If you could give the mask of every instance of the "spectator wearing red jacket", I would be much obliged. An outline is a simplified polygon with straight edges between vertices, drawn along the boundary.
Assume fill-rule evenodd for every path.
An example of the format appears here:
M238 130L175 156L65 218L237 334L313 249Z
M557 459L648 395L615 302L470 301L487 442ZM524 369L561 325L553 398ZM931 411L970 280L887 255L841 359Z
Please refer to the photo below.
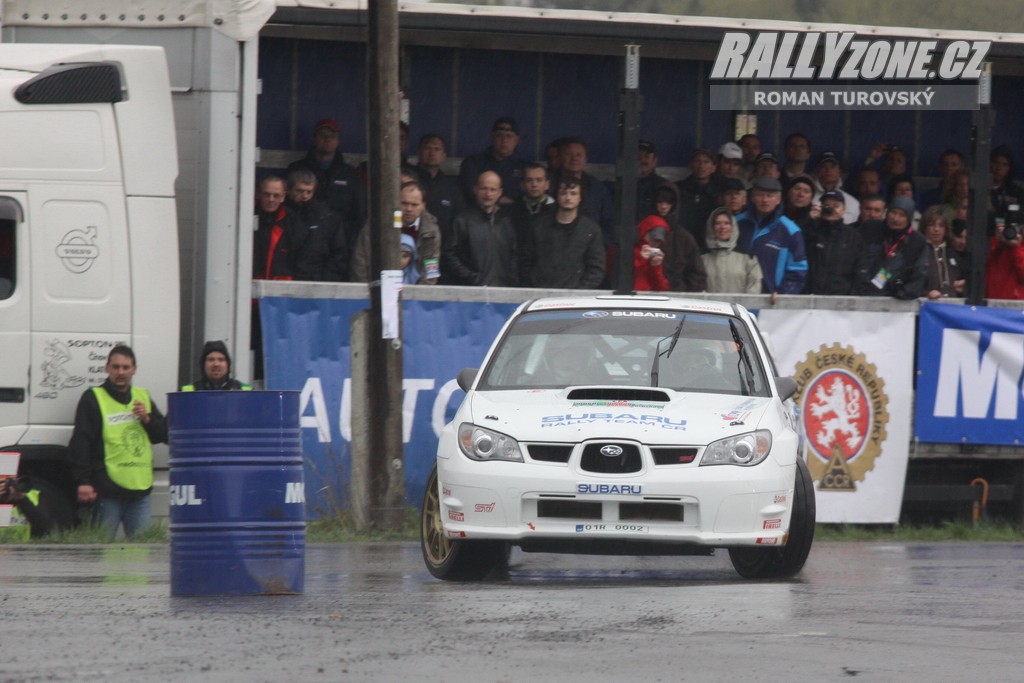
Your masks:
M1024 248L1020 231L1021 227L1013 223L1012 239L1007 239L1006 230L1010 225L997 222L995 232L991 238L986 261L986 282L985 295L987 299L1005 299L1020 300L1024 299Z
M641 222L638 227L638 239L634 247L634 281L633 288L637 291L667 291L669 287L669 282L663 270L664 254L664 248L669 230L669 226L665 219L657 215L650 215Z

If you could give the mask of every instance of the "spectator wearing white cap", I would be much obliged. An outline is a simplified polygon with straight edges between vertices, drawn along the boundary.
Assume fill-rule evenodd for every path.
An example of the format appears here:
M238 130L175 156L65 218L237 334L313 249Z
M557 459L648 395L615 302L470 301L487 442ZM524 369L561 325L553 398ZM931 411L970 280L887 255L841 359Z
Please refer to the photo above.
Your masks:
M716 169L712 179L714 185L721 187L727 178L737 178L744 182L745 187L749 187L743 170L743 151L736 142L727 142L719 147L717 156Z

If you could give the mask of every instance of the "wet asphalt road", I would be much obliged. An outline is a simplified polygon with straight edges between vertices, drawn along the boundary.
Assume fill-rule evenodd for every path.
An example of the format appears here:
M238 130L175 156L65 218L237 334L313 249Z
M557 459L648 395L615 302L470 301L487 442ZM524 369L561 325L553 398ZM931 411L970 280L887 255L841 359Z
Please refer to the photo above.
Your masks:
M74 680L155 681L559 681L826 681L830 680L905 681L1021 680L1024 663L1024 544L893 544L817 543L800 579L766 584L738 579L722 550L713 558L628 558L514 554L508 581L454 585L434 580L423 567L417 544L310 545L307 549L305 593L301 596L194 598L169 597L169 550L167 546L0 546L0 681Z

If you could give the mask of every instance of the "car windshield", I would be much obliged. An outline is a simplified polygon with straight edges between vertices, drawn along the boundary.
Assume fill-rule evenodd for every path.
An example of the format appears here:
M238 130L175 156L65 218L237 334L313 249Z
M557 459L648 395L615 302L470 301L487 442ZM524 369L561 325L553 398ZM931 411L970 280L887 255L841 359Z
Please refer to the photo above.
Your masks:
M557 388L583 385L648 387L657 386L676 390L759 396L769 395L763 366L745 323L734 316L676 311L575 309L571 310L531 312L520 316L507 331L485 370L479 389Z

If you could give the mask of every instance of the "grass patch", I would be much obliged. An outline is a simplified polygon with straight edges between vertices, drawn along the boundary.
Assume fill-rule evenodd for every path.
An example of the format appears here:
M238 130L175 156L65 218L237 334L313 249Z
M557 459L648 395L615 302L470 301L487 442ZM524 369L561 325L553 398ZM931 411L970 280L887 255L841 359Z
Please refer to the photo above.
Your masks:
M140 544L165 543L169 541L169 533L166 525L159 522L154 522L131 539L127 539L122 536L111 540L105 531L97 525L91 524L82 524L72 529L57 531L38 539L10 538L0 533L0 544L22 543L41 544L113 544L136 543Z
M397 530L383 530L372 527L358 531L349 511L344 511L334 516L314 520L307 525L307 541L312 543L403 541L413 541L419 539L420 512L418 508L405 508L402 527Z

